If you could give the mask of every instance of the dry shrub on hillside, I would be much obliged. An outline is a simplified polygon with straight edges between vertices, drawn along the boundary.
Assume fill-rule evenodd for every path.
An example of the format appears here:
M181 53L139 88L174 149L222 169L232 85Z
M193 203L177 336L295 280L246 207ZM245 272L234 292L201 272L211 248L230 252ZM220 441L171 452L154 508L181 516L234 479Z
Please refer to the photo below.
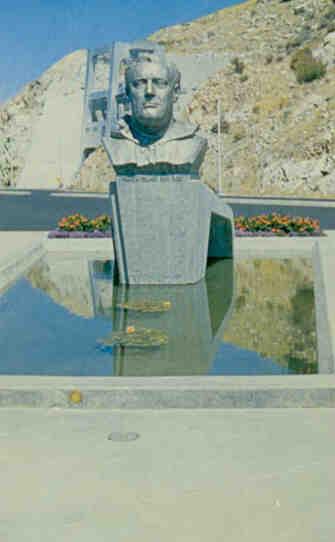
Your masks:
M290 65L291 69L295 72L297 81L300 83L310 82L311 81L322 78L326 72L326 67L321 60L319 60L313 57L313 54L310 48L307 47L296 52L292 57Z

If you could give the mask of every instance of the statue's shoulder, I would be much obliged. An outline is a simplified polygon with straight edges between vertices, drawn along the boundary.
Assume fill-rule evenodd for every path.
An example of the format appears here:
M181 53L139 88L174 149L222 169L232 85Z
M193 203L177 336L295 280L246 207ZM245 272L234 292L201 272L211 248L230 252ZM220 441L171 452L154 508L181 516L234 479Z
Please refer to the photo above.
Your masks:
M166 135L170 139L179 139L192 138L197 136L199 131L199 125L188 122L189 121L174 120Z
M184 135L184 137L195 138L199 140L200 139L207 141L207 137L205 133L201 130L199 125L197 124L186 121L176 121L176 131L180 132L181 135Z
M135 142L128 138L120 132L111 132L109 135L102 138L102 142L106 152L110 160L114 166L125 163L136 163L136 149L137 145Z
M197 142L198 146L207 150L208 146L208 140L205 134L199 130L195 135L194 137Z
M207 148L207 139L205 135L200 132L199 125L195 124L185 121L178 121L176 120L168 131L163 140L168 141L174 141L178 142L184 146L200 149Z

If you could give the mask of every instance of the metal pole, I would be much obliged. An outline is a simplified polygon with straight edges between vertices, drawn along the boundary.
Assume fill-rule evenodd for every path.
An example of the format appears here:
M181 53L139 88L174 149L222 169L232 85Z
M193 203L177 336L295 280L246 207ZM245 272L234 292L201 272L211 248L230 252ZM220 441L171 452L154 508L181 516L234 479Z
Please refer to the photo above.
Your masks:
M83 157L85 143L86 129L89 123L89 94L93 91L94 77L94 52L88 49L86 51L86 63L85 86L83 100L84 105L83 108L83 115L81 131L80 155L80 159L79 170L84 160L84 155Z
M13 147L10 153L11 175L11 181L10 181L12 186L14 186L14 164L13 162L14 158L14 154Z
M218 128L217 132L218 136L218 178L217 185L218 191L220 194L223 190L222 189L222 161L221 134L221 103L220 99L218 99L217 104L217 120Z

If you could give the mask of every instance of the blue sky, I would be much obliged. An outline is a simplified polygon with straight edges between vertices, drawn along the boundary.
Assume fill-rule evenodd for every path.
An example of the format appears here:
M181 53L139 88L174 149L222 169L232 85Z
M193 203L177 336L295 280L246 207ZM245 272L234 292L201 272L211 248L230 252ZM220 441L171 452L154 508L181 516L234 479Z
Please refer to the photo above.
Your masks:
M145 37L160 28L188 21L231 5L241 3L241 0L0 0L0 55L0 103L17 93L24 84L36 78L52 64L67 54L77 49L103 46L114 41L129 41Z

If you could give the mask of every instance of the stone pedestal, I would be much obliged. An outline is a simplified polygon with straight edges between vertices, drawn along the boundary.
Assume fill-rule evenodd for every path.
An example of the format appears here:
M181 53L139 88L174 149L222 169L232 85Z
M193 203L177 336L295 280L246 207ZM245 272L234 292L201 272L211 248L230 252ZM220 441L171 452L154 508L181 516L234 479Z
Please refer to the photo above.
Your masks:
M199 180L194 180L188 175L177 175L118 177L115 183L111 183L110 194L112 209L112 220L116 258L120 284L183 284L196 283L205 276L207 257L232 257L233 248L233 214L231 208L222 201L218 196Z

